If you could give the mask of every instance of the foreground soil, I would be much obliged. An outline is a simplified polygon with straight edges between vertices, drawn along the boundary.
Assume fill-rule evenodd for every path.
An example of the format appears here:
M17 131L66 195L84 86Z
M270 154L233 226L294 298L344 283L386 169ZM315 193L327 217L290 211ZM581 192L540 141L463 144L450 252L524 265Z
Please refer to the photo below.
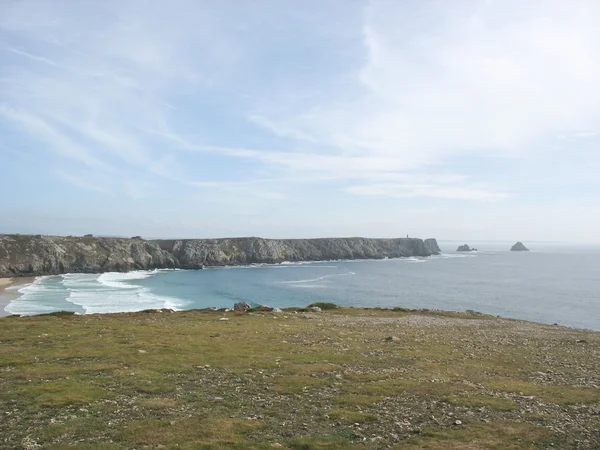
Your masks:
M165 312L83 316L61 315L0 319L0 448L105 449L291 448L295 449L395 448L406 449L600 449L600 333L478 315L419 311L340 308L321 312L245 313L209 311Z

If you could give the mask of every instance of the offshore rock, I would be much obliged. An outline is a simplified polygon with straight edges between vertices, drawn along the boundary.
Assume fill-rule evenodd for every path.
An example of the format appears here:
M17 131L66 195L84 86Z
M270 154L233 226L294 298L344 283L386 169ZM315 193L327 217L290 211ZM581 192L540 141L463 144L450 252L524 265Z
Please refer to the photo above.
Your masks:
M514 244L510 250L513 251L529 251L529 249L525 247L523 243L521 242L516 242L518 243Z
M206 266L216 266L305 261L377 259L419 256L424 257L441 252L435 239L402 238L392 239L348 238L298 239L277 240L252 237L244 238L173 240L143 240L137 236L131 239L94 237L68 237L33 235L0 235L0 277L49 275L65 273L80 273L119 272L167 268L200 269Z
M457 248L457 252L467 252L476 251L478 250L474 248L470 248L469 245L465 244L463 245L462 245Z

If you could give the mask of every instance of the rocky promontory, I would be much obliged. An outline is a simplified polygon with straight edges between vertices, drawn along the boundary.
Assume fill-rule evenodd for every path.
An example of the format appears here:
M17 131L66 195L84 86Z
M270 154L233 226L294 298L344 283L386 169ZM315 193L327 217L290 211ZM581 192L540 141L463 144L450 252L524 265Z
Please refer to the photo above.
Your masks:
M510 250L513 251L529 251L529 250L522 242L518 242L512 246Z
M32 276L67 273L85 273L173 268L198 269L207 266L240 265L258 263L279 263L287 261L314 261L348 259L376 259L420 256L424 257L440 253L436 239L401 238L391 239L349 238L295 239L276 240L253 237L243 238L169 240L145 240L138 237L130 239L86 236L82 237L68 237L37 235L0 235L0 277Z

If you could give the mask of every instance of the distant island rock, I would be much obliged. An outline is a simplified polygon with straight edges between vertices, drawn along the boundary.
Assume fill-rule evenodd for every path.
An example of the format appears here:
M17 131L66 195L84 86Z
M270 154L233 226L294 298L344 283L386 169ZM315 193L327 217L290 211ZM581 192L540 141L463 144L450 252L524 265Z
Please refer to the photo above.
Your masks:
M523 243L521 242L516 242L518 243L514 244L510 250L513 251L529 251L529 249L525 247Z
M477 251L477 249L475 248L470 248L469 245L465 244L463 245L462 245L457 248L457 252L466 252Z
M283 239L265 239L256 237L211 239L144 240L138 236L131 238L96 237L89 235L82 237L71 236L67 237L40 235L0 235L0 277L51 275L69 273L123 272L137 270L177 268L184 269L200 269L211 266L243 265L261 263L276 263L302 261L376 259L410 257L424 257L441 253L436 239L403 238L381 239L359 238Z

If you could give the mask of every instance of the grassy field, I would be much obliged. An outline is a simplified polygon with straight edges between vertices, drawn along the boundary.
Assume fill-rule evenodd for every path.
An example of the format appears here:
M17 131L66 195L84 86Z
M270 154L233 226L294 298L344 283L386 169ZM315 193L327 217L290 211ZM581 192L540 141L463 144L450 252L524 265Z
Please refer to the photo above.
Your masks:
M105 449L210 449L249 448L330 449L363 448L433 449L600 449L600 333L477 315L420 311L337 308L321 312L245 313L210 311L164 311L88 316L58 315L0 319L0 448Z

